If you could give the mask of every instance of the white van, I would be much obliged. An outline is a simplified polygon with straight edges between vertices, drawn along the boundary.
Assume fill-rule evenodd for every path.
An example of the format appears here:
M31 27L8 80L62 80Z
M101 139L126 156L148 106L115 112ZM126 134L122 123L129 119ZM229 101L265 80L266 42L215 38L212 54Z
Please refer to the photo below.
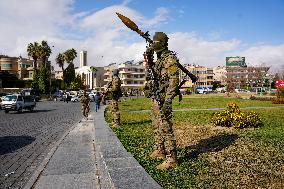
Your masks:
M12 94L14 95L9 95L5 96L5 97L2 102L2 109L6 110L5 111L5 113L9 113L9 111L18 111L19 113L23 112L24 109L28 109L31 113L33 111L36 105L35 98L34 100L33 96L23 96L19 94Z

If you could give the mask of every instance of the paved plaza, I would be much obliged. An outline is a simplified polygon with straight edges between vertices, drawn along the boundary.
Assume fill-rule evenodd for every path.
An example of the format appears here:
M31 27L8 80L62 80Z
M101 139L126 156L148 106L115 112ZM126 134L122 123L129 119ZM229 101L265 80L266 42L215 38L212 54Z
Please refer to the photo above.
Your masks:
M88 120L81 117L80 107L80 103L48 102L39 102L35 112L31 113L30 112L5 114L4 111L0 111L1 121L1 130L0 141L1 149L0 153L1 163L1 182L0 188L47 189L108 189L112 188L131 189L160 189L161 187L154 181L134 158L123 146L108 125L104 118L104 106L97 112L91 111Z
M10 112L7 114L2 110L0 110L0 188L20 188L28 181L32 174L40 164L55 143L75 124L81 120L80 103L49 102L38 102L34 112L23 111L25 112L20 114L16 112Z

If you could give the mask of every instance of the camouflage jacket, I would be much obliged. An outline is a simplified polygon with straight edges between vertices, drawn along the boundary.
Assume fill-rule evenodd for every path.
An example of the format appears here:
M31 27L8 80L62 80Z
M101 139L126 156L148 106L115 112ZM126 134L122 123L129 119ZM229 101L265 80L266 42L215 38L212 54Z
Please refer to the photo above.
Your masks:
M121 81L119 77L115 76L113 76L112 80L106 85L108 86L106 90L107 90L107 96L108 96L112 99L117 99L122 96L121 85Z
M89 106L89 104L90 100L88 96L85 96L83 95L80 100L80 101L83 107L84 106L86 107Z
M177 65L178 60L176 56L171 51L167 50L163 51L161 55L154 64L154 70L156 77L158 81L159 88L159 92L162 103L166 100L171 100L175 97L176 93L179 83L179 69Z

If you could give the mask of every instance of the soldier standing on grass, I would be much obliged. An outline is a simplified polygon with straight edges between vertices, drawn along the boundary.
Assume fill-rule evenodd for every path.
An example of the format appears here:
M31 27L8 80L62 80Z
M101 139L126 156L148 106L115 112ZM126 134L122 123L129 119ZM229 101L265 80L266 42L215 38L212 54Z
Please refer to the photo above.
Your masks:
M81 102L81 108L83 116L87 119L88 119L88 114L90 110L90 101L89 97L86 93L86 91L84 91L84 93L80 100Z
M121 85L121 81L118 75L119 75L119 71L118 69L114 69L112 75L112 79L108 84L108 86L106 90L107 91L106 93L110 98L111 100L110 105L110 109L112 116L112 127L115 128L119 127L120 125L120 114L118 105L118 101L121 96L122 96Z
M155 77L157 81L153 82L157 85L156 87L158 91L160 99L153 95L152 100L152 122L154 133L154 141L155 139L154 150L149 157L154 158L165 159L162 163L156 167L159 170L165 170L173 168L177 165L177 157L176 140L173 132L172 125L173 127L172 118L172 100L176 95L177 87L179 83L178 76L178 68L177 64L178 60L174 53L168 50L168 38L166 34L162 32L156 32L153 38L153 49L157 55L157 61L151 65L146 66L152 66L152 69L156 77ZM153 53L153 51L148 51L148 49L146 53ZM153 83L150 86L151 89L153 87ZM146 60L147 63L150 60Z

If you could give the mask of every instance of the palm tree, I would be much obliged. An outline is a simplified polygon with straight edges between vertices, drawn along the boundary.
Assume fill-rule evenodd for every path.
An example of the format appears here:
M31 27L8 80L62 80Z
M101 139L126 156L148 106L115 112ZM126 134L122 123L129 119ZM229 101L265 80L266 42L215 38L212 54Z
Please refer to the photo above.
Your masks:
M46 63L52 52L51 49L48 44L46 40L45 42L44 39L41 43L41 45L39 47L39 58L41 58L43 63L43 67L46 67Z
M30 43L27 48L28 56L33 58L34 62L34 63L33 67L36 68L37 68L37 61L39 57L39 44L36 42L32 43Z
M94 75L95 75L97 71L97 68L92 66L91 65L90 70Z
M74 59L77 57L77 53L75 49L71 48L73 49L69 49L67 50L63 53L64 57L65 60L68 64L73 63Z
M56 64L60 65L58 66L61 67L62 71L62 75L63 73L62 78L64 83L64 65L65 59L63 54L62 53L58 53L58 55L56 57ZM65 87L65 82L64 85Z

